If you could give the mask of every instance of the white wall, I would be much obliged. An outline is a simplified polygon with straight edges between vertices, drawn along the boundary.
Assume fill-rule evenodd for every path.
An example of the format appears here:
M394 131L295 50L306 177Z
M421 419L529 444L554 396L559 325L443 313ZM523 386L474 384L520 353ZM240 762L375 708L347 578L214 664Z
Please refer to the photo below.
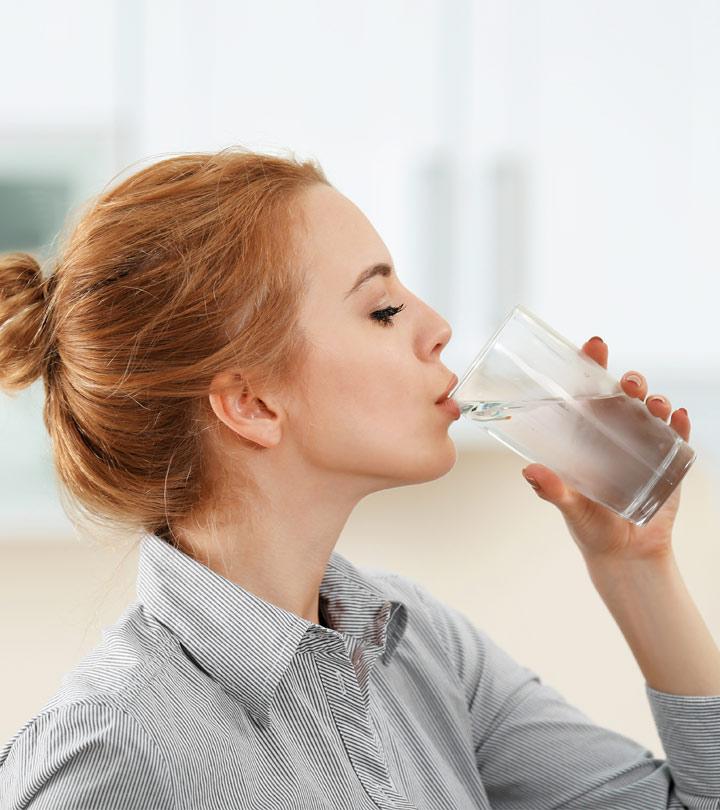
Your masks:
M317 157L336 186L364 209L388 246L405 283L452 322L455 336L443 354L447 365L460 375L511 306L522 302L578 344L599 333L610 346L609 371L618 377L632 367L648 375L651 393L662 392L690 411L695 449L720 472L720 435L712 407L720 388L720 347L712 331L720 250L715 228L720 212L720 70L720 5L710 1L602 0L454 0L379 0L353 5L326 0L300 3L175 0L52 3L33 0L6 11L0 69L7 78L0 89L0 172L13 165L44 171L58 162L75 168L77 201L98 190L115 175L177 151L220 148L235 143ZM12 478L37 438L27 439L27 406L39 432L39 394L23 405L0 401L0 439L5 443L5 479ZM459 444L474 446L488 441L476 425L453 425ZM5 507L23 516L26 500L16 490ZM33 513L51 512L50 525L59 513L46 502ZM33 468L40 477L49 475L46 460Z

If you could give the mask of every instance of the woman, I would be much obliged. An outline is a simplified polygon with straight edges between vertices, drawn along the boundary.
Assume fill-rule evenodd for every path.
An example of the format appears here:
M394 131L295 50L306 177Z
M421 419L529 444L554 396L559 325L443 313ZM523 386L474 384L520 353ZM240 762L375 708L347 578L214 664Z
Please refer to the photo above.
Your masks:
M28 254L10 254L0 266L0 373L6 390L21 389L42 374L46 390L45 423L51 436L57 472L77 519L142 534L136 601L104 635L103 641L65 678L59 692L0 750L0 805L4 808L496 808L621 808L710 807L720 800L720 654L680 578L671 553L671 528L680 501L677 490L650 524L639 529L566 487L549 469L533 463L526 470L542 497L558 506L598 588L624 633L647 679L647 694L669 758L664 762L630 739L595 725L467 619L404 575L360 569L333 549L354 506L370 492L437 479L451 469L456 459L447 409L434 405L454 379L439 357L452 332L446 321L399 282L384 242L356 206L332 187L316 163L232 149L167 159L138 172L104 194L84 213L47 278ZM606 366L607 346L591 339L583 350ZM623 378L625 393L644 399L648 388L640 374L638 386ZM691 425L680 409L669 423L687 439ZM671 404L647 400L652 414L667 420Z

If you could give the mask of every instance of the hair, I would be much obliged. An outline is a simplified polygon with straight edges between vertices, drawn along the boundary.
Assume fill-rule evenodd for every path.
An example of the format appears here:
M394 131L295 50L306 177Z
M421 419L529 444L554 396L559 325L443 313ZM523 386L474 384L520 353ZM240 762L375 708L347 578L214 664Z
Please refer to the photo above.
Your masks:
M209 444L213 433L227 429L213 412L208 399L213 377L221 370L235 369L259 387L283 388L300 379L309 344L299 324L299 311L308 283L299 266L295 225L306 225L298 199L301 191L319 182L331 186L317 161L261 154L239 146L213 153L182 154L145 167L93 198L63 241L46 275L34 257L21 251L0 256L0 389L11 395L43 376L45 392L43 419L50 437L61 502L76 528L92 525L92 531L151 532L173 543L173 525L205 509L217 495L213 464L217 443ZM248 510L259 494L249 469L232 468L233 482Z

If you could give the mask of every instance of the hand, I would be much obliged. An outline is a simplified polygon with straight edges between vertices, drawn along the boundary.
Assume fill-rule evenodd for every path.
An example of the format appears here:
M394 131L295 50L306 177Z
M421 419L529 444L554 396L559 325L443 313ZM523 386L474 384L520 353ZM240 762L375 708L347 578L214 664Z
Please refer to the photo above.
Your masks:
M672 528L679 506L681 484L677 486L671 495L646 525L639 527L566 485L551 469L533 462L522 471L527 480L534 479L538 496L554 504L562 513L571 535L588 563L603 560L636 560L662 557L671 553ZM622 390L629 396L645 401L648 390L646 379L639 372L628 371L621 380ZM583 352L607 369L608 346L598 337L589 339L582 347ZM686 442L690 438L690 421L684 408L672 412L669 424ZM660 401L650 398L645 402L651 414L667 422L672 410L670 402L664 396ZM638 375L641 381L639 386L628 380L628 375Z

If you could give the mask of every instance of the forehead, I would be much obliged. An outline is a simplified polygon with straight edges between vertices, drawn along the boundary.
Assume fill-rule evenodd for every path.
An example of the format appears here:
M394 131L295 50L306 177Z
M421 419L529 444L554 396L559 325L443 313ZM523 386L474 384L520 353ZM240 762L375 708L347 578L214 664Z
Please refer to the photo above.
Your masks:
M332 285L345 291L354 281L359 271L374 263L384 261L390 262L390 257L384 242L368 219L354 203L335 189L321 184L316 184L303 192L300 198L305 227L300 238L299 252L311 278L321 277L325 286Z

